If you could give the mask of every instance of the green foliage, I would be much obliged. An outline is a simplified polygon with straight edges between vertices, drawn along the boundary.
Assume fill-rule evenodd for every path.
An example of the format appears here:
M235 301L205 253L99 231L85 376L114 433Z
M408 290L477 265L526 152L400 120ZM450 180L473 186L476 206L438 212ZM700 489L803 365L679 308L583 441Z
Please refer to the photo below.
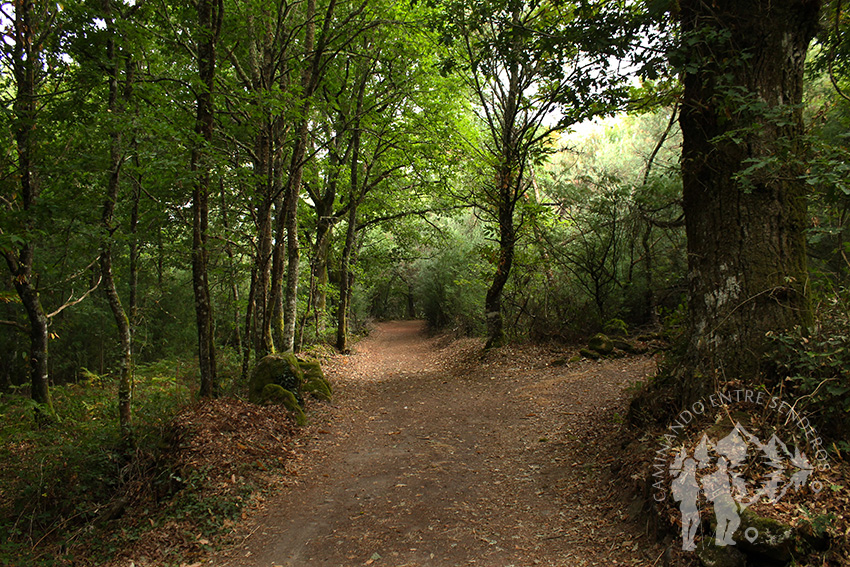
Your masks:
M818 306L816 314L816 325L811 329L795 328L784 332L770 333L771 349L769 357L774 366L777 379L783 381L803 412L816 418L820 431L850 442L850 375L847 371L850 366L850 291L843 289L826 297Z
M190 400L190 390L174 371L183 365L173 362L137 369L138 382L135 391L135 419L133 447L127 446L116 425L117 405L114 380L88 372L84 383L54 387L54 404L62 422L39 428L34 422L31 402L16 394L0 395L0 413L5 416L0 429L0 562L6 565L52 565L54 560L51 554L43 555L38 543L73 543L80 537L82 529L98 519L105 509L131 485L138 480L139 466L160 451L164 430L179 408ZM194 378L189 372L183 376Z
M457 220L448 219L441 224L442 238L438 248L427 249L425 257L416 263L417 272L416 291L424 318L433 330L448 329L467 334L478 334L484 332L483 304L486 287L485 281L489 270L487 256L491 253L485 245L480 229L474 219L468 217Z
M533 338L570 337L590 334L601 329L605 321L613 317L636 326L655 322L661 309L674 309L684 288L685 259L680 200L681 186L677 164L678 134L671 124L669 109L646 115L620 117L585 125L576 132L552 141L563 149L551 158L538 174L538 200L551 204L546 211L529 218L525 237L517 252L514 279L506 289L507 319L515 322L510 328L518 337L527 334ZM657 148L651 164L647 161L648 149Z

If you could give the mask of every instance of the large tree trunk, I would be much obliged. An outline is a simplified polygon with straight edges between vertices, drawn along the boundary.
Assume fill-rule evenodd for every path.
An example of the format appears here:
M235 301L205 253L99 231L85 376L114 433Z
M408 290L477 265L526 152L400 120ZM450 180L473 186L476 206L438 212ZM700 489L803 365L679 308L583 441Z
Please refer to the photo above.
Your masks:
M219 386L216 374L213 313L208 277L208 226L209 198L211 179L208 155L213 135L214 118L213 101L216 61L216 41L220 27L222 6L219 0L198 0L198 16L199 34L197 47L199 76L202 86L197 95L197 111L195 131L199 139L192 148L191 169L195 176L193 191L193 232L192 263L199 350L199 368L201 376L200 393L201 397L216 397L219 393Z
M682 34L698 40L686 56L698 66L697 71L685 74L683 102L680 121L683 137L684 206L689 258L690 362L697 378L683 378L681 401L695 400L722 377L754 380L765 345L765 333L810 322L804 230L806 226L805 184L799 180L804 167L801 160L803 71L807 47L817 28L819 0L777 0L773 2L726 0L709 3L700 0L681 1Z

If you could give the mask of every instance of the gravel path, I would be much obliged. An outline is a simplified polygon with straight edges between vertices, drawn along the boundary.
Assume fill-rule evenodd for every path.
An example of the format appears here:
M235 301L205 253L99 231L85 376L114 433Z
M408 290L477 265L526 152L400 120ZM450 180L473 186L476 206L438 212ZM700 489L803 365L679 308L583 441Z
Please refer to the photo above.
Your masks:
M662 549L644 535L641 519L629 520L626 483L609 472L620 448L618 437L620 417L625 414L625 387L654 371L653 359L642 357L554 366L549 363L563 354L537 347L508 347L482 355L481 342L471 339L427 338L420 322L381 323L370 337L358 344L354 355L335 357L326 370L337 391L336 406L315 413L305 435L308 450L285 488L245 521L243 543L212 559L212 564L233 567L310 566L511 566L654 565Z

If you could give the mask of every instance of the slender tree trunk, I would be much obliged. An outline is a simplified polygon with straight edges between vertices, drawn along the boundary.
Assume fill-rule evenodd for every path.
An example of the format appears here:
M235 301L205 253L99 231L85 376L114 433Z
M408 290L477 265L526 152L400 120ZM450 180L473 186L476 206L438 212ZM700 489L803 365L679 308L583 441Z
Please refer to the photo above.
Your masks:
M229 230L228 209L225 189L223 181L221 181L219 187L221 202L221 212L222 226L226 234L226 238L224 248L229 262L230 272L229 276L230 282L231 294L233 301L233 328L236 352L241 353L242 349L241 316L239 308L239 292L238 288L236 258L229 237Z
M164 246L162 226L158 224L156 233L157 237L157 253L156 264L157 268L156 272L157 278L157 289L159 297L163 297L165 292L164 287Z
M521 158L517 147L521 143L515 129L520 118L519 101L521 93L519 83L519 64L515 59L507 63L507 91L500 117L496 122L491 121L490 128L494 133L499 152L495 175L495 205L498 212L499 236L499 254L493 279L485 297L485 313L488 338L485 348L499 348L505 344L505 336L502 309L502 293L511 273L517 236L514 224L514 214L516 203L522 191L523 186ZM516 9L513 14L514 23L519 22L519 13Z
M252 268L250 286L245 315L244 331L243 336L245 337L242 348L241 378L242 384L247 384L250 360L251 344L249 337L256 334L256 298L258 291L258 279L259 267L255 264Z
M131 210L129 232L130 236L129 245L129 289L128 308L131 330L131 335L135 333L138 322L138 286L140 255L138 228L142 181L140 173L136 172L133 177L133 199ZM134 163L137 169L139 168L138 154L134 151Z
M327 292L328 280L328 260L333 229L333 221L328 218L319 217L316 236L317 240L314 250L311 269L314 289L312 293L317 338L323 337L326 330Z
M101 274L105 295L117 327L121 355L118 386L118 414L120 427L125 437L129 437L132 425L132 407L133 373L132 342L130 322L121 302L113 274L113 236L116 229L113 225L115 208L118 200L121 179L123 138L120 126L112 124L110 136L110 168L102 214L103 239L100 258ZM107 52L107 58L109 62L109 77L108 111L112 120L119 118L123 111L118 96L118 62L116 54L111 2L106 0Z
M286 204L287 254L286 287L283 314L283 327L282 348L286 351L294 351L295 328L297 316L297 301L300 260L300 248L298 236L298 204L300 200L300 190L303 173L303 164L309 131L306 118L302 123L292 160L295 165L287 193Z
M356 242L357 218L357 204L352 194L352 202L348 213L348 225L341 263L339 300L337 316L337 329L336 346L337 350L344 353L348 351L348 333L351 290L353 280L351 276L352 258Z
M263 350L270 353L279 350L282 339L282 284L285 265L281 251L285 241L285 218L282 161L279 149L281 140L270 116L266 121L264 137L267 146L262 149L269 155L264 155L264 163L263 183L267 193L269 243L265 246L269 249L266 264L267 295L264 301L263 324ZM274 221L274 237L271 236L273 219ZM277 216L271 215L274 210Z
M268 307L270 311L270 326L274 345L276 350L281 350L286 342L284 338L284 285L286 270L286 248L287 240L286 235L288 215L286 196L288 191L283 184L284 175L283 170L282 158L279 154L275 160L275 189L274 194L278 196L275 206L276 213L274 247L272 257L271 282L269 294Z
M324 202L315 202L315 210L317 218L316 240L312 248L312 255L310 265L310 275L307 308L301 316L297 336L297 350L301 350L303 346L305 329L312 314L317 340L321 340L325 330L324 325L324 313L326 306L326 295L323 290L327 283L327 258L329 250L329 241L333 224L329 216L325 211Z
M195 176L193 191L193 234L192 263L199 350L199 367L201 376L200 397L216 397L219 393L219 385L216 373L213 314L208 277L208 226L209 198L211 179L209 159L209 148L212 141L214 124L213 91L215 84L216 54L216 43L221 22L222 6L220 0L199 0L197 5L198 15L198 39L197 44L199 77L202 86L197 95L197 114L195 131L198 138L192 149L191 168Z
M335 221L334 208L342 163L339 154L343 127L337 127L333 145L329 152L328 161L328 174L326 184L326 190L323 195L314 198L315 212L317 220L315 242L312 253L311 272L310 307L313 313L317 339L321 340L326 332L327 289L328 281L328 260Z
M242 339L252 344L258 356L272 353L279 347L281 308L280 289L284 267L279 249L282 245L282 177L280 152L286 130L285 123L267 104L275 98L270 93L274 87L285 93L288 85L287 73L282 70L287 57L285 48L280 50L275 38L285 34L287 14L277 14L281 19L275 24L274 17L270 12L249 10L246 15L248 35L251 39L247 42L249 78L244 87L253 94L252 105L257 123L252 157L255 182L255 215L258 240L254 264L257 268L257 277L253 291L253 330Z
M769 3L746 0L719 0L711 4L700 0L682 0L680 16L684 37L697 38L687 57L697 65L697 70L685 74L680 122L683 135L683 182L689 268L689 305L691 324L690 361L695 378L683 378L680 396L684 402L700 397L723 377L756 380L765 344L765 333L811 322L804 231L806 227L806 187L802 180L802 111L803 73L807 47L817 28L819 0L779 0ZM741 172L753 165L760 165L747 174Z
M499 189L498 217L499 231L499 255L496 268L491 285L488 290L485 299L485 311L488 337L486 348L499 348L505 343L505 336L501 301L504 288L510 275L514 257L516 238L513 215L514 211L514 196L515 192L513 176L510 170L499 171L498 179Z
M35 37L39 27L33 3L20 0L15 0L14 5L15 19L14 24L13 71L16 90L15 94L13 128L17 154L18 177L20 185L22 209L26 218L22 243L16 251L3 251L17 292L27 315L30 326L30 366L31 398L40 405L36 410L39 419L53 419L54 413L49 387L48 364L48 345L49 341L48 320L40 301L39 294L33 276L35 245L32 240L36 227L31 219L39 197L40 189L35 156L38 119L36 88L36 77L41 59L41 44Z
M256 287L254 291L255 312L256 330L252 335L252 341L259 356L274 352L274 342L272 338L272 333L270 291L270 283L273 248L272 238L271 211L272 204L261 198L262 203L258 212L258 239L256 256L254 264L257 268Z
M111 127L109 150L109 175L101 220L103 232L103 240L100 253L100 272L106 299L118 330L118 340L121 352L120 368L118 379L118 422L125 437L129 437L132 423L133 377L133 350L129 319L119 296L112 268L112 255L113 251L112 238L116 229L113 225L121 180L122 149L123 139L120 127L114 123ZM108 36L106 42L106 55L109 62L109 97L108 104L109 115L113 121L118 118L124 110L118 99L118 58L115 52L115 34L112 17L112 3L106 0L106 25ZM124 92L125 96L130 96L129 84Z
M290 176L287 187L285 202L287 237L287 261L286 284L283 317L283 340L282 349L293 352L297 318L297 303L300 262L300 248L298 236L298 209L306 151L309 140L309 116L312 106L312 96L318 84L320 71L320 63L323 52L323 43L315 48L315 36L316 0L307 0L306 17L306 31L304 45L304 53L310 63L305 69L302 79L303 98L301 120L296 136L291 159ZM332 0L327 8L323 37L325 36L336 2Z
M7 254L7 260L15 282L14 285L28 318L30 326L30 361L31 398L41 406L35 410L41 419L50 419L54 414L49 387L48 362L48 320L41 304L38 292L32 284L32 266L34 249L33 245L26 245L20 249L19 257L15 260Z
M652 224L647 222L643 232L641 242L643 250L645 271L645 283L646 287L645 298L650 324L656 329L660 324L659 316L657 310L657 304L656 295L654 287L654 260L651 246Z
M412 320L416 318L415 299L413 287L410 282L405 282L408 288L406 296L407 302L407 318Z
M357 220L357 213L360 201L366 190L361 191L359 178L360 166L360 149L362 134L360 117L362 113L365 90L365 80L359 87L352 131L350 173L348 224L341 263L340 276L340 289L337 319L337 328L336 347L341 352L346 352L348 348L348 333L351 292L353 280L351 275L352 267L352 257L356 242ZM362 181L365 187L367 179Z

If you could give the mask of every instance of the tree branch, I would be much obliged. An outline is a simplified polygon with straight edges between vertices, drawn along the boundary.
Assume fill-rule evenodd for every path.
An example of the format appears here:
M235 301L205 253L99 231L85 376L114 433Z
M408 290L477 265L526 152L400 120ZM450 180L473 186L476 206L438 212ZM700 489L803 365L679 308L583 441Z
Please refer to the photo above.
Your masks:
M0 320L0 325L4 325L11 326L16 328L20 331L24 333L28 332L28 328L24 325L16 321Z
M88 297L93 291L95 291L100 284L102 279L102 275L100 275L95 283L92 287L76 300L71 300L71 298L64 304L52 313L45 315L49 319L57 315L67 308L78 304ZM72 295L73 298L73 292Z

